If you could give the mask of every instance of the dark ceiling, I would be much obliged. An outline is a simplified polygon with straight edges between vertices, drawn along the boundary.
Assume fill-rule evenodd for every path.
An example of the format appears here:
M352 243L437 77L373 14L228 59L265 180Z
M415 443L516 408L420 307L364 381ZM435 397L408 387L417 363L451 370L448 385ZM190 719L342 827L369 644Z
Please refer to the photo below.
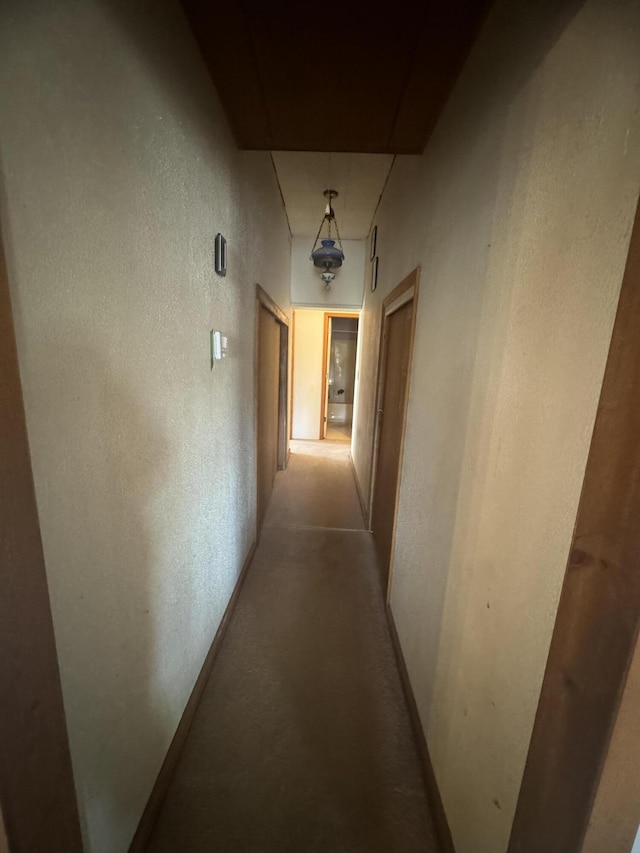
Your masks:
M240 147L250 149L412 154L421 153L478 31L488 0L390 0L386 3L343 0L329 5L298 0L183 0L183 4Z

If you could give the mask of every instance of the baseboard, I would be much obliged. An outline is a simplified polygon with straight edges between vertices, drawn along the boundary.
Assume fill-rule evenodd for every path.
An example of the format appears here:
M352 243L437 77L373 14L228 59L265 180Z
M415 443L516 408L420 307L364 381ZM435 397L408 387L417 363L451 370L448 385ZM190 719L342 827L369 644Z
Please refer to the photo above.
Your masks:
M237 602L244 581L256 549L255 541L249 551L234 589L185 708L160 770L130 846L129 853L143 853L147 846L183 748L229 621Z
M386 607L387 621L399 671L419 755L426 789L434 820L437 835L443 853L455 853L455 849L429 753L417 706L409 678L391 609L388 604Z
M363 515L364 522L369 530L368 506L364 500L358 476L353 459L352 454L349 452L349 459L355 483L357 494Z

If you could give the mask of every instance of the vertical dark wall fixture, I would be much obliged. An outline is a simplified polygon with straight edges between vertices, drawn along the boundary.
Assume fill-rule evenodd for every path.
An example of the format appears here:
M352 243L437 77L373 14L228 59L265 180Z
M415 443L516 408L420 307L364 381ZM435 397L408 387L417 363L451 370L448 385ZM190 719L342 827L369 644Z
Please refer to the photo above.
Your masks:
M54 853L80 853L82 847L53 629L30 459L6 269L0 242L0 408L3 420L0 435L0 492L5 496L0 513L0 623L2 634L0 645L0 799L10 850Z
M218 233L215 239L215 248L214 252L215 258L215 271L220 276L226 276L227 268L227 243L222 234Z

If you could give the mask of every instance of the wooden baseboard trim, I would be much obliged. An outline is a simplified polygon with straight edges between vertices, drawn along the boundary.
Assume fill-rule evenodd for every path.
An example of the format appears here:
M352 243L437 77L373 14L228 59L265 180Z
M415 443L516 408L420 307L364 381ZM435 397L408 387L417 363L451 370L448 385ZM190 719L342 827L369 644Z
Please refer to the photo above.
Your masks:
M434 820L437 835L443 853L455 853L453 841L429 753L416 702L414 696L391 609L387 603L386 608L387 622L399 670L401 680L419 755L425 785Z
M358 476L353 459L352 454L349 452L349 459L355 483L357 493L364 521L369 530L368 508L364 500Z
M154 785L130 846L129 853L144 853L149 841L187 737L230 619L235 607L249 567L252 561L257 546L254 541L249 551L234 589L185 708Z

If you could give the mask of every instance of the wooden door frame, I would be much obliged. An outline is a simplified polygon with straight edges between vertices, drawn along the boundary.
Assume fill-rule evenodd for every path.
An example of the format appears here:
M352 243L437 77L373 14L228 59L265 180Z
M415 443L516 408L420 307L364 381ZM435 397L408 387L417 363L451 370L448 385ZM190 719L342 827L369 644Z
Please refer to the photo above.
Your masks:
M327 416L327 408L328 386L327 374L328 360L328 342L329 320L333 318L352 318L360 321L360 312L355 311L347 312L328 311L324 313L323 338L322 372L321 379L321 400L320 423L320 440L325 440L325 420Z
M402 477L402 466L403 460L413 358L413 352L417 315L420 275L419 265L403 279L388 295L383 301L380 320L380 335L374 417L374 423L367 516L367 527L371 528L376 475L379 453L380 429L380 410L384 392L384 377L386 365L388 330L388 318L409 302L413 300L413 308L409 344L409 357L402 425L398 473L396 485L396 497L393 515L393 525L387 587L385 593L387 605L389 603L393 571L398 506Z
M46 573L31 462L8 280L0 231L0 407L4 413L0 441L0 490L11 499L4 501L0 518L0 621L4 630L0 648L0 806L10 850L64 850L70 853L81 853L82 843Z
M292 439L293 425L294 402L295 366L295 346L296 324L296 309L292 307L291 325L291 329L290 333L291 337L291 387L289 397L288 420L288 430L287 434L290 441Z
M636 215L588 458L569 557L508 850L513 853L578 853L582 848L640 627L640 523L640 309L640 205Z
M260 315L261 308L266 309L280 325L279 381L278 422L277 469L282 471L287 467L289 438L288 423L289 414L288 409L288 370L289 348L289 318L260 285L256 283L255 349L254 356L254 406L255 428L255 460L256 482L255 487L256 527L258 527L258 494L259 402L259 379ZM260 532L256 529L256 539Z

